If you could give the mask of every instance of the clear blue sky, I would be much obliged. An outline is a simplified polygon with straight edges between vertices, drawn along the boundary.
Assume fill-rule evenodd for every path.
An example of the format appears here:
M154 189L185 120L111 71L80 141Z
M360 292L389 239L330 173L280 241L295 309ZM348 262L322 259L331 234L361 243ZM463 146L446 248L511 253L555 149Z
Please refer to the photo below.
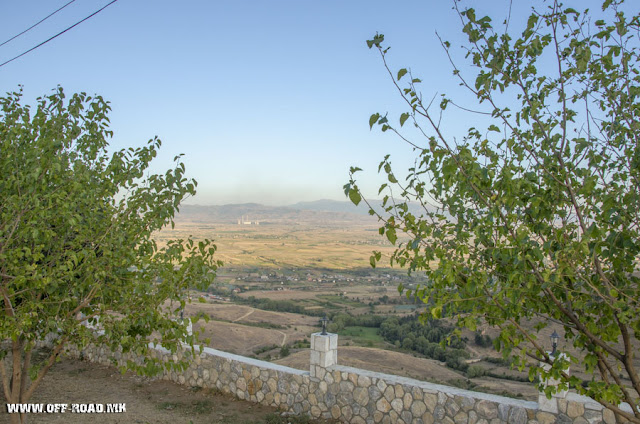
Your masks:
M112 102L113 148L139 146L157 134L164 142L154 170L158 172L169 167L175 154L184 153L187 172L199 182L199 194L187 203L208 204L243 203L287 204L324 198L343 200L342 185L347 182L349 165L364 167L363 186L370 195L377 193L377 164L387 152L400 167L411 165L412 150L391 134L368 129L368 117L376 111L397 117L404 110L376 52L367 48L365 42L377 32L384 33L391 52L389 58L394 68L409 67L422 78L425 97L438 93L456 94L459 90L435 34L436 30L455 46L461 45L460 24L449 0L412 1L300 0L278 1L120 0L97 15L35 51L0 68L0 91L4 93L24 84L25 100L30 103L60 84L69 93L77 91L100 94ZM0 64L93 13L111 0L79 0L23 36L0 48ZM12 37L69 1L65 0L6 1L0 3L0 42ZM501 23L510 5L507 0L463 1L461 6L475 6ZM512 26L526 20L532 2L513 1ZM445 117L444 126L453 135L468 124L454 110Z

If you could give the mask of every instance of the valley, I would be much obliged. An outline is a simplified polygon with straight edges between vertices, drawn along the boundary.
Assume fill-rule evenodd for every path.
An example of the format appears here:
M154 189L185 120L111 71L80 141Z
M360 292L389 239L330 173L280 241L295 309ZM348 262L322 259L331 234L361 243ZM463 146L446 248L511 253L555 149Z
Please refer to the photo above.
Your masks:
M464 331L454 346L442 348L439 344L452 328L451 322L434 322L431 334L420 327L417 316L427 311L428 305L399 293L397 285L414 288L423 282L419 273L407 275L406 271L386 265L370 268L369 258L373 250L380 251L387 259L394 249L378 232L377 220L361 213L273 208L251 204L222 207L185 207L176 218L175 227L158 233L155 238L160 245L169 239L191 236L196 239L213 238L218 248L217 257L225 263L218 271L216 281L206 292L193 292L184 313L188 317L206 317L208 321L200 320L194 327L204 344L217 349L308 370L310 334L321 330L320 317L329 317L328 331L339 333L338 363L458 387L532 400L537 398L537 387L528 380L526 372L513 369L491 345L498 331L485 326L476 332ZM539 337L546 341L552 330L547 328Z

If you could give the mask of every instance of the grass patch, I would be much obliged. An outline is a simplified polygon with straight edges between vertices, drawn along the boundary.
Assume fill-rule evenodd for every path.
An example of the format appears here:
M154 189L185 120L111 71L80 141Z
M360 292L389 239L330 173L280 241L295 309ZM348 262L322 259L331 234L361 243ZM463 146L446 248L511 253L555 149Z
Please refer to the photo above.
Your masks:
M195 402L193 405L192 403L193 411L197 414L204 414L209 413L213 410L213 405L212 401L208 400L203 400Z
M69 371L69 375L74 375L76 376L82 374L90 369L88 368L82 367L71 371Z
M311 306L306 306L306 308L313 307L315 306L324 309L333 309L331 310L340 309L340 308L345 305L338 305L330 301L322 299L316 298L312 298L314 299L305 299L301 301L304 303Z
M418 305L396 305L394 309L395 309L395 312L401 312L412 311L418 308Z
M325 302L329 302L335 304L343 305L345 306L362 307L364 304L361 302L337 295L328 294L326 295L319 295L316 297L325 301Z
M282 325L275 323L273 323L262 321L258 322L235 322L236 324L240 324L253 327L272 329L285 329L286 327Z
M265 424L310 424L314 422L311 418L305 415L297 416L282 416L276 413L273 413L266 416L265 420Z
M165 410L173 410L177 408L182 405L182 404L174 402L163 402L158 405L158 409Z
M282 325L276 323L272 323L263 321L257 322L244 322L228 320L217 318L210 316L209 319L211 321L221 322L247 326L254 327L272 329L286 329L286 327Z
M275 344L273 344L271 345L263 346L258 348L253 351L255 355L259 355L266 352L276 349L280 348L280 346Z
M385 345L385 341L378 333L378 329L372 327L354 326L350 326L344 328L340 333L341 337L348 337L353 345L368 347L382 346Z
M191 414L207 414L212 412L214 404L211 400L205 399L207 400L202 400L193 402L189 404L182 402L163 402L157 405L158 409L163 410L179 410L186 413Z
M488 371L484 374L490 377L507 380L526 383L530 383L528 376L523 376L506 374L504 371L500 374L492 371ZM533 382L533 383L537 384L540 380L536 377Z

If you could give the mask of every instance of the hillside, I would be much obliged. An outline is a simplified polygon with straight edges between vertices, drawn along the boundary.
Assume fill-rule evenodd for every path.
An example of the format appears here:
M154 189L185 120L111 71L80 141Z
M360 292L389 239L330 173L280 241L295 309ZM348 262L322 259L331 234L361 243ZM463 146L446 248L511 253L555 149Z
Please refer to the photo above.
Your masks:
M254 203L217 205L182 205L176 220L182 222L217 224L235 224L243 217L249 221L259 221L261 225L276 224L295 222L310 224L325 224L333 222L337 224L352 223L365 223L374 224L378 222L376 218L369 215L369 210L364 201L357 206L347 201L326 200L307 202L300 202L286 206L270 206ZM409 210L415 215L420 215L423 211L418 204L409 204ZM371 205L377 205L381 204L380 200L372 200Z
M286 206L269 206L253 203L241 204L215 205L208 206L194 205L183 205L176 218L177 222L203 223L210 224L235 224L243 217L250 222L259 221L260 225L283 224L294 222L309 224L346 223L365 223L374 224L378 221L367 214L358 213L359 209L352 206L353 212L349 212L348 208L340 206L333 207L327 206L324 211L322 207L306 209L302 207ZM346 202L335 202L340 203L348 204Z

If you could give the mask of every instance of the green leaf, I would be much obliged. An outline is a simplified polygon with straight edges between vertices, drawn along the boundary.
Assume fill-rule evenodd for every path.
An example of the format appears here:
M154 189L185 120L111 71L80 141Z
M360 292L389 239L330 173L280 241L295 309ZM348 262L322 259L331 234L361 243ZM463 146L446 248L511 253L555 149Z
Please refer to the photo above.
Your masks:
M409 117L410 116L409 113L402 113L400 117L400 125L403 126L406 121Z
M407 69L403 68L399 70L397 74L397 80L399 81L403 76L407 74Z
M441 319L442 317L442 306L436 306L432 308L431 309L431 314L433 318L437 319Z
M475 22L476 19L475 14L475 10L472 8L468 8L470 9L465 10L465 14L467 18L468 18L470 22Z
M374 46L378 47L379 48L381 44L384 40L384 35L382 34L376 34L372 40L367 40L367 45L370 49Z
M373 125L377 122L380 117L380 114L378 113L376 113L371 115L369 121L370 129L372 129Z
M386 229L386 236L389 241L390 241L394 246L397 240L397 237L395 228L391 227Z
M361 196L358 190L351 188L353 189L349 190L349 198L353 204L357 206L361 201Z

